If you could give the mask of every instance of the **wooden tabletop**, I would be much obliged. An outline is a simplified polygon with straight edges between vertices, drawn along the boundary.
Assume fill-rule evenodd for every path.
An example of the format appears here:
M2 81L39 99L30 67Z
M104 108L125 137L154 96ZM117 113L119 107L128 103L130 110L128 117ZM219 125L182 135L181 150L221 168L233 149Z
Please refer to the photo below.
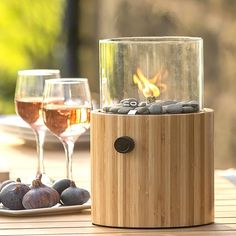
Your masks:
M12 217L0 216L0 235L84 235L82 234L91 235L135 235L186 235L202 236L205 235L236 235L236 187L227 180L219 175L219 171L216 171L215 178L215 223L210 225L195 227L171 229L123 229L103 227L96 226L91 223L91 214L90 210L86 210L72 214L63 215L26 217ZM34 148L24 145L22 140L2 134L0 136L0 152L1 168L9 168L11 178L21 177L24 181L34 175L36 159ZM89 149L82 146L76 148L74 155L74 178L79 186L90 190L90 166ZM46 171L51 178L56 179L65 177L65 156L62 148L59 143L52 148L45 150L45 157Z

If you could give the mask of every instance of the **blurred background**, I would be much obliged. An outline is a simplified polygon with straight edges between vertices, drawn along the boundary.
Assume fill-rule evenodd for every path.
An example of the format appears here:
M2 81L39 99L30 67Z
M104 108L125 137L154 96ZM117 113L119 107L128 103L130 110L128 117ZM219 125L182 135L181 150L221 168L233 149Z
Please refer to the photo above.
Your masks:
M14 114L14 91L17 71L21 69L59 68L63 77L88 77L94 102L99 104L98 46L98 40L104 38L134 36L198 36L203 38L204 44L205 90L205 106L215 109L215 167L221 169L236 167L236 108L235 104L236 98L236 14L236 0L228 0L141 0L46 0L0 0L0 115L9 114Z

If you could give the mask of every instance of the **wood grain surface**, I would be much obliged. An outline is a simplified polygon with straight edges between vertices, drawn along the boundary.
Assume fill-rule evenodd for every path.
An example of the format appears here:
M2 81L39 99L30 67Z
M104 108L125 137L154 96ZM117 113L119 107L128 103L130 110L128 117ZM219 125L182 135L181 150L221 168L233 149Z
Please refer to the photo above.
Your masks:
M178 236L182 235L195 236L236 236L236 188L231 182L218 175L219 171L215 171L215 223L208 225L196 227L165 229L124 229L94 226L91 222L91 210L86 210L75 213L50 216L20 217L21 216L12 217L0 216L0 235L8 236L45 235L58 235L62 236L75 235L90 235L119 236L134 235L143 236L147 235L166 236ZM16 139L11 138L7 139L7 135L0 132L0 141L1 139L0 150L1 157L10 164L10 174L13 179L19 176L26 178L30 172L34 173L32 165L36 160L35 150L24 145ZM85 150L75 150L75 167L78 178L78 184L83 183L83 188L90 189L90 166L89 149ZM46 163L47 171L54 179L64 175L65 160L63 148L60 150L53 150L45 152L47 162ZM31 163L26 165L22 169L22 163Z
M92 223L100 225L122 227L139 227L143 228L150 227L176 227L208 224L214 222L214 168L213 164L214 154L214 114L212 110L207 109L199 113L168 115L120 115L106 114L96 111L92 111L91 122L91 150L92 172ZM114 148L114 143L117 138L123 136L130 136L136 144L134 150L126 154L118 153Z

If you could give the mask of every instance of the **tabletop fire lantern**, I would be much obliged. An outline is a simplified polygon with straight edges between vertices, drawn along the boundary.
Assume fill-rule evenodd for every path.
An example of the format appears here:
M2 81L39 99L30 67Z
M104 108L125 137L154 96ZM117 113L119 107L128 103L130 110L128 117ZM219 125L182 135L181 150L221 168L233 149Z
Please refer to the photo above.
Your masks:
M91 117L91 146L92 168L92 223L99 225L118 227L151 228L194 226L208 224L214 221L214 204L213 131L214 117L213 110L204 108L203 99L203 43L201 38L189 37L153 37L148 38L121 38L104 40L100 40L100 75L101 109L93 111Z

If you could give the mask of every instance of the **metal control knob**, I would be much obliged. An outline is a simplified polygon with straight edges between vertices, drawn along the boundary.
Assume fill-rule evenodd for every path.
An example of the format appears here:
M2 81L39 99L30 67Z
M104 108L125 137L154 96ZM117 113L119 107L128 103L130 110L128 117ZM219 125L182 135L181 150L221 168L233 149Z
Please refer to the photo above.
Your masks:
M118 138L117 138L114 143L114 147L117 152L122 153L126 153L130 152L134 149L135 145L135 143L133 139L127 136L122 136Z

